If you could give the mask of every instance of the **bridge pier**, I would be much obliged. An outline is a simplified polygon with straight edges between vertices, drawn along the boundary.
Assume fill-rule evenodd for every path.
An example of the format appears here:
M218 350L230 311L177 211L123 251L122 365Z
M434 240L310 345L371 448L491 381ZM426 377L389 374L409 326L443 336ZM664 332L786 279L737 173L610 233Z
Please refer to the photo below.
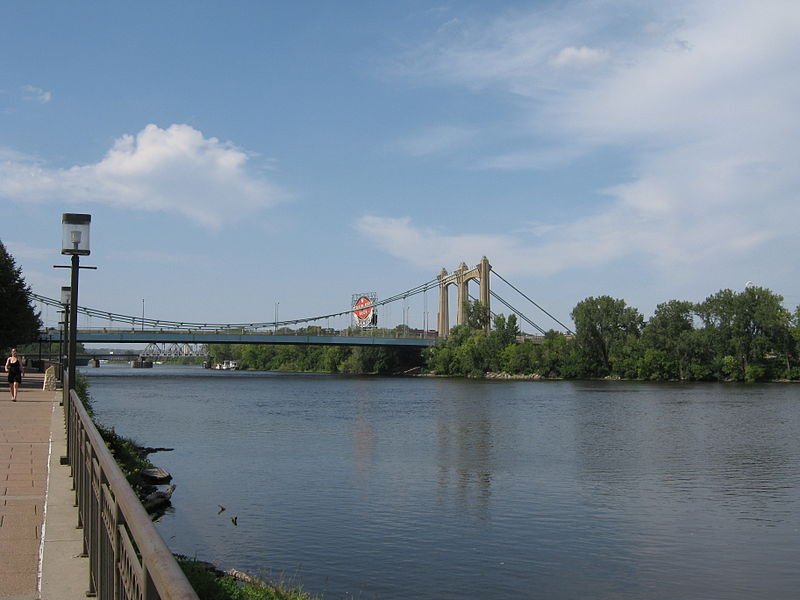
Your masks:
M439 281L439 300L438 333L440 337L448 337L450 328L449 319L449 294L448 289L450 285L456 285L458 289L457 325L463 325L466 320L465 304L469 299L469 281L478 279L480 288L479 295L480 302L490 311L490 278L491 266L485 255L474 268L469 269L463 261L454 272L449 274L444 267L437 277ZM485 329L488 333L490 326L488 322Z

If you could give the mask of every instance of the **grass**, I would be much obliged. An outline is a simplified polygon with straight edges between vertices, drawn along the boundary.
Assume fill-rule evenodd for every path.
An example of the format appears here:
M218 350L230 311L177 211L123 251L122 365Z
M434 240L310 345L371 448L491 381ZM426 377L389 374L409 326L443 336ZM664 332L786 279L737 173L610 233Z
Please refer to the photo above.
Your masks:
M176 555L179 565L192 585L200 600L313 600L313 597L298 588L289 587L282 584L277 584L260 581L244 582L238 580L230 575L222 574L212 568L206 563L190 559L184 556Z
M103 438L106 445L134 491L141 499L154 488L142 482L141 470L155 467L147 458L147 452L134 441L116 433L113 428L106 428L94 423Z

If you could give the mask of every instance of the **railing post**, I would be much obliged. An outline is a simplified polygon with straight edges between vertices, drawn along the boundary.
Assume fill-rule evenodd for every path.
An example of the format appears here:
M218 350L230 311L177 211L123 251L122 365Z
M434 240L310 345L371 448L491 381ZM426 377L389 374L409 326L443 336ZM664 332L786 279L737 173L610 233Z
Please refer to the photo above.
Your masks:
M120 527L125 524L124 516L115 498L114 506L113 533L112 543L113 551L113 560L115 566L113 576L113 598L116 599L122 597L122 587L119 567L122 563L122 552L120 547L121 543L120 536Z

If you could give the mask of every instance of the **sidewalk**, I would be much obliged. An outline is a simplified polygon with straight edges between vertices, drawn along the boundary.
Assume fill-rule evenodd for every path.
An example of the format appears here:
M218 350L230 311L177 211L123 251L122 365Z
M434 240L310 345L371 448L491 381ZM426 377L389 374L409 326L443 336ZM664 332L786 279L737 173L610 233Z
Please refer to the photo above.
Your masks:
M0 381L0 600L76 600L84 598L88 585L88 559L79 557L82 549L81 530L77 529L77 511L68 467L60 465L60 457L66 454L63 407L59 405L62 392L42 391L43 373L28 373L24 378L16 402L12 403L4 375Z

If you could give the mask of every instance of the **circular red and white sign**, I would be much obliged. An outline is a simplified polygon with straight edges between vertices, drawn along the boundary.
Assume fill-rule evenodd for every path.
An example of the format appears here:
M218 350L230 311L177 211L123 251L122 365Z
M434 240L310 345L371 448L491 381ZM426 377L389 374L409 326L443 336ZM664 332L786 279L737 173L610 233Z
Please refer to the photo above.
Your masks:
M373 308L372 307L366 308L362 308L372 304L371 300L365 296L361 296L356 302L353 307L355 310L353 311L356 317L361 320L366 320L371 316Z

